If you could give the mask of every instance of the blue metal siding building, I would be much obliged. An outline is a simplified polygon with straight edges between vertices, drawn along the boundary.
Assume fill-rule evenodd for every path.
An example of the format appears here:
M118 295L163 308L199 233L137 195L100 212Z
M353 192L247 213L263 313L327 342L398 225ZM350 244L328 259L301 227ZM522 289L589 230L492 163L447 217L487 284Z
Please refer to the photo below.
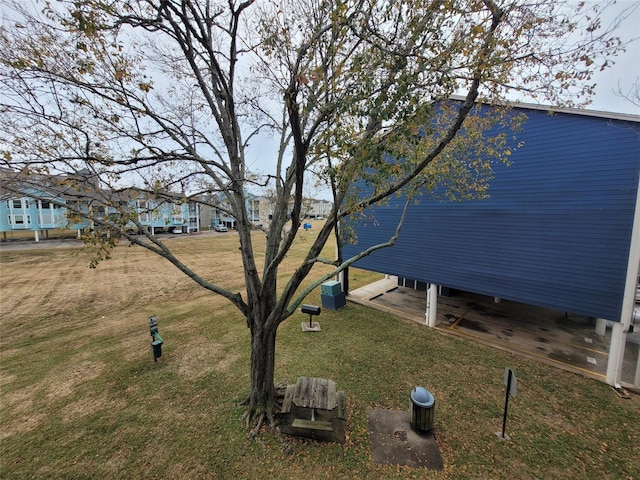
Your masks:
M5 194L0 202L0 232L25 231L36 232L57 229L84 229L91 225L90 221L86 218L79 219L81 223L71 224L67 216L67 210L64 206L65 200L46 192L31 190L26 190L22 195L12 194ZM143 226L152 230L163 229L178 229L182 232L199 230L199 210L196 205L185 202L164 202L160 203L144 198L136 200L130 200L129 205L136 212L139 221ZM96 216L103 216L116 213L116 208L100 206ZM90 199L86 199L83 203L84 210L88 212ZM134 223L130 222L125 227L132 229L136 228Z
M357 267L424 282L579 314L620 321L640 174L640 117L608 118L604 115L573 112L558 112L551 115L546 110L520 107L514 111L527 114L523 132L518 134L516 141L525 143L511 155L511 165L494 165L495 178L491 180L487 199L444 202L424 196L419 204L410 206L400 237L393 247L378 251L356 263ZM394 234L404 200L393 198L388 206L373 208L368 221L354 225L358 244L344 246L345 259L368 246L388 240Z
M81 229L86 227L90 224L86 220L78 224L70 224L67 218L67 212L66 208L53 202L60 200L44 192L29 191L23 193L22 196L14 195L4 195L0 203L0 232L21 231L40 231L56 229Z

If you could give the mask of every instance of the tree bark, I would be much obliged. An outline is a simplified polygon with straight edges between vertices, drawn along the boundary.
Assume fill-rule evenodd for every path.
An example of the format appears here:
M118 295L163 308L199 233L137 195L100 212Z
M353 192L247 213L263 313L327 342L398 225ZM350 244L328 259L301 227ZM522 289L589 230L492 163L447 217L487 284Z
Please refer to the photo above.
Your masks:
M273 328L265 328L264 324L258 321L254 323L251 332L251 371L249 401L248 412L249 420L265 415L271 420L274 408L276 404L276 394L274 384L275 356L277 327Z

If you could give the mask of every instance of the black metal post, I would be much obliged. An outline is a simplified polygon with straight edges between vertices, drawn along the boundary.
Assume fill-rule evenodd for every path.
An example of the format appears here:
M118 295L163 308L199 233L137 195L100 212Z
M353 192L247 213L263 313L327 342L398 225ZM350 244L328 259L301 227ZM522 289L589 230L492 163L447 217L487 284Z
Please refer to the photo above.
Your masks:
M505 438L505 434L507 415L508 405L510 393L511 388L512 376L513 375L512 370L509 369L508 372L507 384L506 389L506 394L504 412L502 432L502 438Z

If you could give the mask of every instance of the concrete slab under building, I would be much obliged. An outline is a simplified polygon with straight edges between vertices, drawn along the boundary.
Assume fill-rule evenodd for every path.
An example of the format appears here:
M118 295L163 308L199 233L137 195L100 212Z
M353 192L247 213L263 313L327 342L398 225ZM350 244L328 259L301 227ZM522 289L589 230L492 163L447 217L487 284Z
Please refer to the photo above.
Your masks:
M545 362L554 366L600 380L605 382L611 333L608 328L603 336L596 333L595 319L506 300L496 303L494 298L466 292L457 292L450 296L438 296L438 304L436 329L443 332L469 338L481 343ZM425 325L426 292L398 286L396 277L390 277L350 292L348 297L349 301L365 305ZM634 384L640 344L640 332L628 333L621 379L625 387L634 389Z

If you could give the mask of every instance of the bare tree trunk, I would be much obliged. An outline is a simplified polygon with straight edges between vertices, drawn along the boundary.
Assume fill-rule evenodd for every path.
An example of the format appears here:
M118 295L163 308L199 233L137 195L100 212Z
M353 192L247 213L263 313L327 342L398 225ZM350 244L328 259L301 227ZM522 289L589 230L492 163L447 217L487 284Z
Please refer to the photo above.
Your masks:
M263 323L259 321L254 323L251 333L251 371L248 415L250 420L265 415L271 422L274 407L276 404L276 397L274 381L276 338L277 327L266 329Z

